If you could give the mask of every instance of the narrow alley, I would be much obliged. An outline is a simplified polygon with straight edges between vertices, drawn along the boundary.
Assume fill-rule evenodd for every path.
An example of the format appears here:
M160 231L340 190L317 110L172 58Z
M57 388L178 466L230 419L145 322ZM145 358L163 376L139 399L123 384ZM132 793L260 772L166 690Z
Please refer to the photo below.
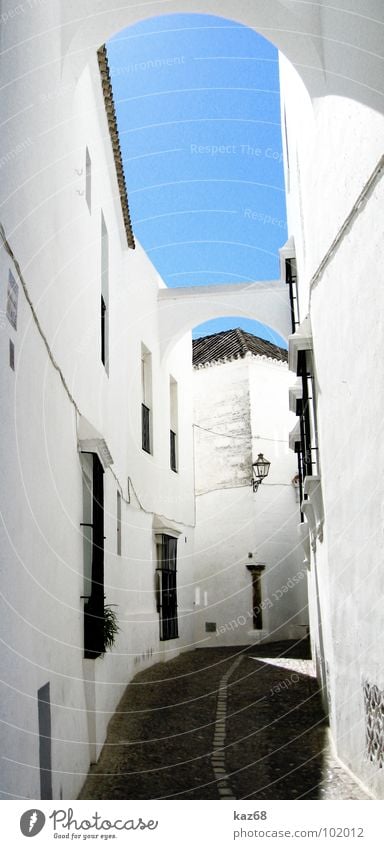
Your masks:
M299 799L363 799L368 798L332 754L324 715L307 643L283 642L245 648L199 649L186 653L167 663L159 663L136 676L126 691L109 726L107 739L97 765L92 767L80 795L80 799Z
M25 801L26 830L14 813L10 846L51 824L51 801L92 800L91 814L97 800L145 800L132 808L170 808L146 800L244 800L290 809L285 800L384 800L384 578L382 546L384 526L383 233L384 185L384 0L148 0L144 3L102 0L1 0L0 325L1 470L0 501L0 630L1 646L0 799L14 810ZM186 847L184 819L178 836Z

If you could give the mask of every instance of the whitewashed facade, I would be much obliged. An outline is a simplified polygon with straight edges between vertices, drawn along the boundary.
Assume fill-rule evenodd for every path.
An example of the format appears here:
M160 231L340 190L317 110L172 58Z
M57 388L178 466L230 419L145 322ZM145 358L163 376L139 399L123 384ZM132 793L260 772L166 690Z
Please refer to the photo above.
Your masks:
M1 485L1 678L4 682L1 703L1 798L75 798L90 765L98 757L109 719L131 677L144 666L169 657L191 642L193 589L189 587L194 516L191 415L191 337L181 340L168 358L161 358L156 304L162 281L139 245L129 248L123 216L98 61L96 54L74 87L60 95L60 72L47 68L35 94L39 101L29 131L37 137L12 160L4 165L2 224L9 249L1 250L1 394L2 398ZM100 545L104 544L104 582L94 587L117 614L120 631L113 651L84 658L84 607L92 588L92 506L92 458L96 456L104 486L104 527L99 526ZM160 597L157 544L162 535L178 540L178 571L179 639L160 640ZM53 164L46 163L44 145L54 144L48 133L59 120L64 103L69 117L60 130ZM142 402L150 409L150 453L142 449ZM170 468L170 428L177 437L177 473ZM101 347L101 295L104 301L104 351ZM145 397L142 376L144 353L148 372ZM19 101L17 85L11 91Z
M293 68L282 57L281 66L283 120L286 124L286 172L287 204L290 240L282 253L283 274L286 257L296 256L297 264L300 323L289 343L289 358L294 384L300 352L306 352L308 369L314 380L309 380L310 395L314 394L314 413L309 436L315 466L304 483L306 520L299 529L310 565L310 599L312 643L326 708L330 714L330 728L339 756L375 796L384 797L382 706L384 702L384 681L381 649L384 627L382 598L384 588L381 549L384 501L381 426L384 410L381 349L383 336L382 239L383 168L382 145L384 118L379 112L346 97L329 96L312 101ZM291 409L296 409L297 387L291 393Z
M289 411L287 396L290 377L286 361L249 351L242 356L229 354L219 362L215 358L201 365L197 353L193 379L194 397L195 471L196 490L195 577L196 645L245 645L282 640L299 640L306 637L308 627L307 588L307 570L303 564L296 530L298 508L294 478L297 471L295 459L288 446L288 433L295 420ZM252 464L260 452L271 461L269 475L255 493L252 487ZM232 339L238 331L229 331L216 336Z
M139 247L129 251L95 51L117 30L160 11L159 3L115 5L109 0L25 0L0 4L1 40L1 225L10 250L1 249L1 403L2 411L1 564L2 679L6 682L2 708L1 795L4 799L40 796L38 691L43 730L47 731L46 685L50 683L53 797L74 797L104 735L108 718L132 672L161 655L154 587L155 533L163 521L179 529L180 566L191 549L192 504L191 434L179 419L179 476L169 468L170 376L180 384L180 408L188 418L188 382L183 366L189 356L189 342L182 342L170 360L160 360L156 315L159 278ZM383 329L382 242L384 106L382 76L384 10L382 0L360 0L338 6L329 0L312 3L278 0L251 4L246 0L171 0L164 11L216 13L253 27L275 43L284 55L281 65L290 254L297 258L300 320L310 319L290 346L290 361L296 373L295 351L313 349L318 471L322 490L312 480L303 525L312 522L310 535L301 527L304 548L309 555L313 645L330 712L332 733L339 756L378 798L384 795L382 760L384 684L381 646L383 630L383 573L381 553L384 505L381 424L384 412L381 372ZM82 614L84 587L83 475L78 447L80 415L100 434L94 437L107 460L104 441L115 463L105 470L106 597L109 604L118 601L123 627L115 652L93 661L83 659ZM141 362L143 353L152 353L154 456L143 455L140 444ZM109 377L100 359L100 294L108 295ZM101 278L102 213L109 241L109 282ZM122 494L122 555L117 555L117 490ZM185 590L186 628L194 598ZM92 168L91 202L86 182ZM28 287L24 292L16 263ZM129 646L118 652L129 632Z

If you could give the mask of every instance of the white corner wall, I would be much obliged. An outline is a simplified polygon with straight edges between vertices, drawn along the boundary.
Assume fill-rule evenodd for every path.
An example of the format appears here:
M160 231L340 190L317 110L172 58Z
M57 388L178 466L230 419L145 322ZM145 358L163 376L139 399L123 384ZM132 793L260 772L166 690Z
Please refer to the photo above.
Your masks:
M0 390L3 415L1 449L3 485L0 492L1 528L1 617L5 642L2 659L0 798L40 798L37 690L50 683L52 734L52 798L76 798L92 760L99 755L109 720L129 680L144 666L170 657L192 643L192 562L194 511L191 412L191 336L182 339L167 360L161 360L156 308L159 287L164 285L139 244L134 251L127 249L96 55L74 88L61 88L59 43L52 35L51 51L58 64L33 70L28 81L13 82L13 107L25 111L31 88L38 94L40 108L25 115L16 129L20 139L24 131L32 141L18 153L18 170L12 158L3 168L1 221L23 275L40 327L39 331L21 284L14 260L2 249L0 256L1 297L0 358ZM105 439L115 463L105 473L105 603L115 604L120 630L114 650L95 660L83 660L83 537L82 474L77 447L78 411ZM164 642L159 641L159 615L156 609L154 516L162 517L179 530L178 565L180 639ZM141 449L141 406L140 353L143 342L153 354L153 455L146 455ZM109 235L109 377L102 363L100 354L101 212ZM179 382L179 471L170 470L169 443L169 374ZM17 330L12 327L6 315L9 269L18 284ZM86 146L92 159L92 208L90 213L84 195ZM116 506L118 489L122 495L122 555L117 555ZM15 345L15 372L9 366L9 340ZM34 63L34 52L24 56L25 68Z
M325 517L323 543L318 542L310 573L310 598L312 639L321 685L325 687L332 732L340 758L378 799L384 796L383 772L375 755L370 759L367 747L368 739L376 740L376 751L381 751L384 743L380 724L371 705L364 704L364 683L384 694L381 645L384 625L382 608L383 576L381 557L384 458L381 435L384 405L381 371L383 331L383 289L381 283L383 259L381 215L384 191L381 171L367 190L368 183L382 155L383 116L351 99L329 96L314 102L311 114L301 86L283 59L281 67L283 98L286 108L291 157L291 193L287 197L290 232L298 248L299 293L302 319L309 310L312 328L316 375L320 465ZM323 269L311 286L311 278L324 259ZM339 232L340 236L332 253L327 252ZM364 196L358 209L353 207L361 192ZM340 232L345 221L349 226Z
M269 359L247 355L244 359L212 364L194 370L196 498L195 562L196 602L196 640L199 645L242 645L275 640L300 639L307 634L307 573L301 562L296 529L299 511L292 480L297 471L296 459L287 447L291 416L287 401L290 376L286 365ZM262 579L262 631L253 629L252 577L248 567L254 564L265 564ZM271 461L270 475L256 493L250 487L252 461L260 451ZM206 622L217 628L214 632L206 632Z

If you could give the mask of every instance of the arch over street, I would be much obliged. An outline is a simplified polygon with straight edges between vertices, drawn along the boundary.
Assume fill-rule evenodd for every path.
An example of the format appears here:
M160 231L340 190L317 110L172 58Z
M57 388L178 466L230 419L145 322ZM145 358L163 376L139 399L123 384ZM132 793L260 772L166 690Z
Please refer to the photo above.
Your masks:
M220 16L250 27L272 42L295 67L312 98L330 94L348 97L384 112L384 97L378 82L381 78L384 48L383 44L384 8L382 0L371 0L368 14L366 0L355 0L350 9L340 8L330 0L314 3L292 0L257 0L251 3L247 0L156 0L142 4L134 2L125 3L117 8L113 0L67 0L66 4L61 4L62 12L61 40L64 75L68 74L77 78L87 63L90 55L103 43L120 31L142 20L163 15L195 13Z
M166 356L182 336L191 329L213 318L236 315L254 319L269 326L285 339L291 331L288 287L279 281L263 281L243 284L230 284L168 289L160 289L158 298L161 354Z

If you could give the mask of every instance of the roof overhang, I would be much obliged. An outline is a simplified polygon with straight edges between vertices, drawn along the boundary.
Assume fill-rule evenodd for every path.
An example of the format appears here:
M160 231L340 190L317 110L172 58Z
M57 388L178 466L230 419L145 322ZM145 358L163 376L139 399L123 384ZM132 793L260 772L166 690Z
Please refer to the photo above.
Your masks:
M156 541L161 541L161 536L166 535L174 538L178 538L182 532L182 528L176 524L161 516L155 514L153 518L153 530Z
M77 431L78 435L78 451L81 453L92 453L97 454L104 470L113 464L113 459L108 448L106 441L102 435L97 431L85 417L81 416L79 418Z

